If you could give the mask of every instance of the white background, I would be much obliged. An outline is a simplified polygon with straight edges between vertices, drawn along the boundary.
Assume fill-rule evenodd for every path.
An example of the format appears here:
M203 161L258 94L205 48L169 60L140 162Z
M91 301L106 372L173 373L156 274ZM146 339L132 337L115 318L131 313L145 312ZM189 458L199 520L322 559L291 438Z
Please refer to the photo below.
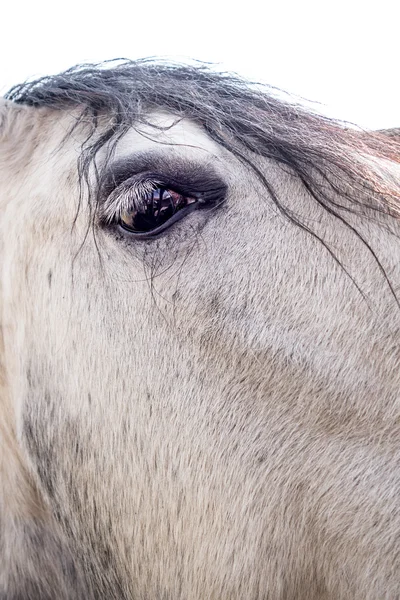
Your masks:
M0 93L4 93L12 85L28 78L57 72L79 62L101 60L118 57L136 58L156 55L180 60L189 57L220 64L220 68L235 71L254 80L265 82L322 104L319 110L331 116L357 123L366 128L400 127L400 3L396 0L385 0L373 3L356 1L320 2L274 0L274 2L222 0L135 0L128 2L98 0L94 3L74 0L15 2L5 0L0 11Z

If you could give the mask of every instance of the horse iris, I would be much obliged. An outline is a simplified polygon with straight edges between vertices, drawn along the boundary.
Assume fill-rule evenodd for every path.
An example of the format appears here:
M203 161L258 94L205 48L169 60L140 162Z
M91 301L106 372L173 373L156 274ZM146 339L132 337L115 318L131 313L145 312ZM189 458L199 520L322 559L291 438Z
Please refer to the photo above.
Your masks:
M195 202L195 199L185 197L178 193L168 189L159 187L151 191L142 199L140 207L133 207L129 210L123 211L120 217L120 225L129 231L137 233L143 233L150 232L164 225L180 210Z

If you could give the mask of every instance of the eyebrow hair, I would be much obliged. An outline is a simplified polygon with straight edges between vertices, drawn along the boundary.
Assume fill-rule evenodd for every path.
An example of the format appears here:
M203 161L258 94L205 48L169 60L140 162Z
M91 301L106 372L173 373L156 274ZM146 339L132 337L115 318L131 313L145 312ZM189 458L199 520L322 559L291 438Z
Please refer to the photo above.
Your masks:
M100 197L104 199L117 187L130 178L135 176L148 179L154 178L155 182L169 186L180 192L205 194L209 193L225 195L227 188L226 183L216 171L210 161L202 163L191 158L185 158L175 155L166 155L158 151L149 151L129 155L109 162L101 175L100 192Z

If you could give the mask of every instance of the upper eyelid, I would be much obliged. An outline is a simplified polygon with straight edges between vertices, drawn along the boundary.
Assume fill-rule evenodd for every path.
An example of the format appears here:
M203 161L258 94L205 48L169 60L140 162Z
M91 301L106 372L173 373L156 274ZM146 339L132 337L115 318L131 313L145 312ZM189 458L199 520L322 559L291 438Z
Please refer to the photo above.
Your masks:
M168 185L186 193L195 192L204 192L216 190L225 190L227 186L220 176L210 164L196 163L192 160L188 160L175 156L171 158L162 154L147 153L138 154L122 158L109 164L101 177L100 184L100 200L105 201L109 194L126 180L137 175L139 180L141 175L148 179L153 178L158 184Z

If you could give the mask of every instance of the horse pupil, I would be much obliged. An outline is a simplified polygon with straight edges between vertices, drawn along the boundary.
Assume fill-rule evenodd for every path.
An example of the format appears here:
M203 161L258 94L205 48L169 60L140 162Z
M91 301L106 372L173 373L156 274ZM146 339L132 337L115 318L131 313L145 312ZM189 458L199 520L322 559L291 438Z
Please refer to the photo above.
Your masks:
M167 222L173 215L178 210L184 206L184 202L182 197L177 194L177 199L173 196L171 192L162 188L156 188L146 197L141 208L124 214L121 219L123 227L134 232L141 233L148 232L153 230Z

